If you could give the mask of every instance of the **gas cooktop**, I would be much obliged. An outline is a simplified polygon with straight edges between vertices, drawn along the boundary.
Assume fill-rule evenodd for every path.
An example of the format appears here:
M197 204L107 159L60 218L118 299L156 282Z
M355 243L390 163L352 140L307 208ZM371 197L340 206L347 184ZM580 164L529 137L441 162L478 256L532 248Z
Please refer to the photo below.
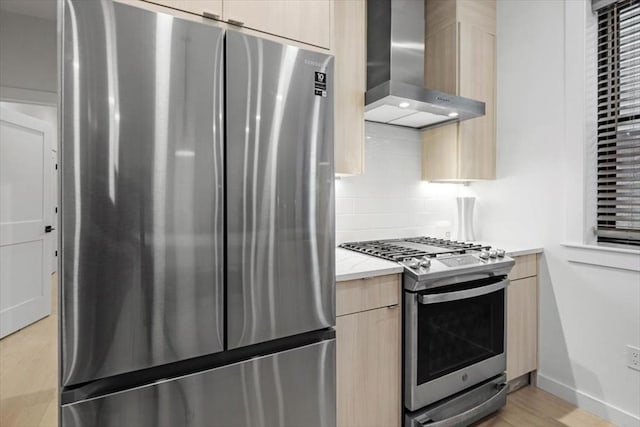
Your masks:
M432 286L427 282L434 282L453 277L484 274L489 276L496 275L506 275L514 264L513 260L506 255L504 250L491 248L491 246L429 237L414 237L408 238L342 243L339 247L349 250L399 263L405 267L405 278L412 278L404 281L405 289L416 290Z
M405 261L409 258L421 258L425 257L432 258L447 254L464 254L470 251L489 251L491 247L478 244L454 241L429 237L416 237L408 238L370 241L358 242L344 243L338 246L347 249L391 261L400 262Z

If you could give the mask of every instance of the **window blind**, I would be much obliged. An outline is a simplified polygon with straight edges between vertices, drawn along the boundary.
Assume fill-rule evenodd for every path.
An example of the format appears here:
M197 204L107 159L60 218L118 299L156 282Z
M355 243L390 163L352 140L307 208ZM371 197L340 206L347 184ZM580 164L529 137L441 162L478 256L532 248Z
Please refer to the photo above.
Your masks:
M598 9L597 68L597 219L596 233L599 242L620 243L640 246L640 0L621 0Z

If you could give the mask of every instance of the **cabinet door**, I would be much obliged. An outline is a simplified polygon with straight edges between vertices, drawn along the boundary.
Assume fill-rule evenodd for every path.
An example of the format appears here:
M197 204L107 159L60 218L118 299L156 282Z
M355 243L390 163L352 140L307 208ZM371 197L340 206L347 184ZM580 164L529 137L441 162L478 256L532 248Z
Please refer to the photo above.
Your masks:
M529 278L512 281L508 287L507 328L507 379L510 380L537 369L537 332L538 328L537 277L529 277Z
M389 308L383 308L337 317L337 427L399 427L401 417L401 322L400 309L398 305Z
M423 180L436 181L460 181L484 179L495 179L495 135L496 75L495 0L455 0L451 1L427 0L426 9L427 36L425 42L425 84L430 88L485 102L485 116L442 127L425 131L423 135Z
M331 44L331 0L224 0L224 20L257 30L309 44L329 49Z
M485 102L485 116L459 123L459 179L495 179L495 105L496 59L495 54L496 46L495 35L475 26L460 24L460 53L459 92L461 96Z
M423 132L422 179L428 181L444 181L456 179L458 175L458 132L459 126L457 123L430 129Z
M425 86L432 89L452 94L458 94L458 51L457 32L458 24L454 22L427 36L425 42Z
M187 12L205 16L212 18L219 19L222 17L222 0L144 0L146 1L168 7Z
M341 174L357 175L364 173L364 143L365 139L364 120L364 95L366 88L366 4L365 0L336 0L334 4L334 39L339 41L334 48L336 81L335 124L335 165L336 173Z

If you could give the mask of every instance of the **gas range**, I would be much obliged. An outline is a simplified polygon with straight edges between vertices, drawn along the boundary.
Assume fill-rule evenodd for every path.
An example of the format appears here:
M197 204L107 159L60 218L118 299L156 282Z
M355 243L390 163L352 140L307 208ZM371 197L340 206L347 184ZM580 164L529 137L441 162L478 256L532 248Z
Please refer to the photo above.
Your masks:
M404 267L403 282L403 376L405 427L429 424L445 425L466 425L502 407L506 402L506 354L505 347L508 274L515 261L506 255L505 251L478 244L425 237L343 243L341 248L399 263Z
M407 238L343 243L338 247L402 264L405 269L405 275L404 286L406 290L414 291L446 285L468 279L472 277L477 278L508 274L514 263L513 259L507 256L503 249L495 249L490 246L422 236Z

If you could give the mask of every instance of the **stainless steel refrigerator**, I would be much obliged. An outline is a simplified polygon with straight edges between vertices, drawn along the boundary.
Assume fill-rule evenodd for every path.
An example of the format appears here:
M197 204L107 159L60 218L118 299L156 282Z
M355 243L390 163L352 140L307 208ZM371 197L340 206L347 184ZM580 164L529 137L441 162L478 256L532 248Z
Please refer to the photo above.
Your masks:
M109 0L61 0L60 4L61 30L61 168L60 419L63 426L335 426L335 314L333 186L333 57L248 35L196 16L178 17Z

